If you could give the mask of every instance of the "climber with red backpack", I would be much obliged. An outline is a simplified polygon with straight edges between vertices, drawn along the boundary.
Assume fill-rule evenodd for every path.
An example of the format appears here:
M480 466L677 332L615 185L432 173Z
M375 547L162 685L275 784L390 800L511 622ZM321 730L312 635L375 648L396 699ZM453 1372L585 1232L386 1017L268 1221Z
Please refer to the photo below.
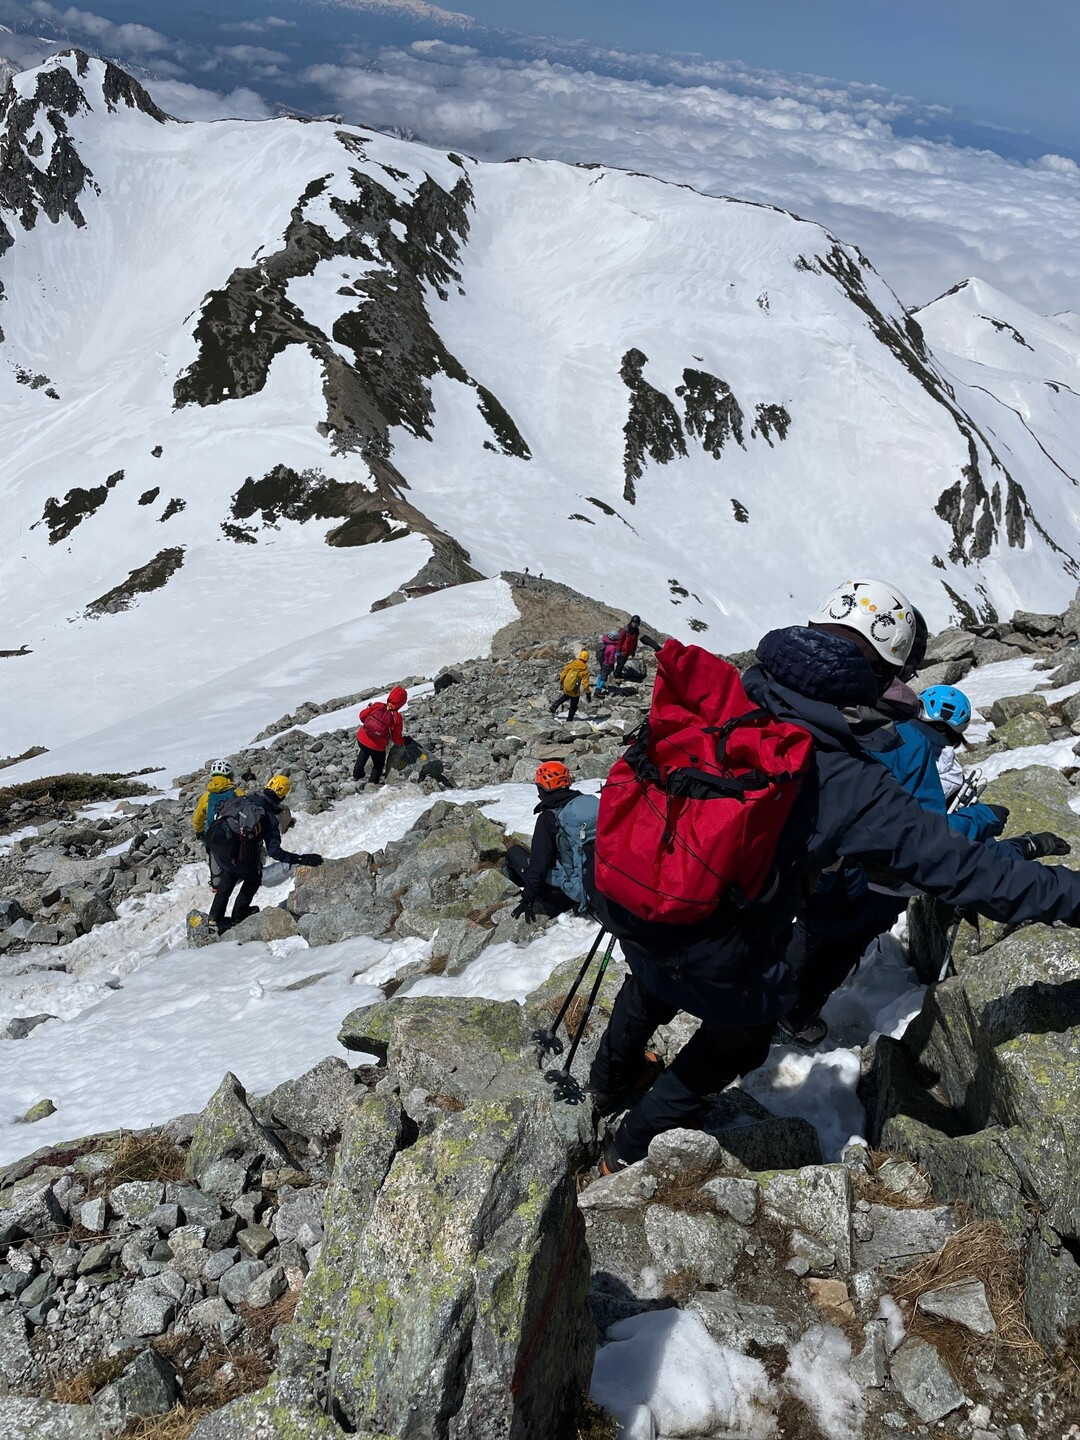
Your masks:
M219 934L257 911L251 902L261 884L263 848L269 858L290 865L320 866L323 857L315 853L293 853L283 849L277 815L278 807L263 793L254 795L234 796L218 806L212 821L206 830L206 846L220 867L221 873L216 894L209 913L208 931ZM226 919L226 909L237 885L239 889L230 918Z
M374 702L358 712L360 724L356 734L358 751L353 770L353 781L364 781L367 764L371 759L371 780L373 784L381 783L388 747L403 745L406 739L400 712L408 701L407 691L399 685L390 690L385 701Z
M741 679L734 667L709 652L671 640L660 650L652 710L603 788L596 834L592 912L619 938L630 968L590 1073L590 1089L603 1111L639 1097L605 1144L603 1169L610 1174L644 1157L655 1134L705 1118L706 1098L765 1061L775 1024L797 997L786 952L794 920L817 876L843 858L866 860L953 906L1011 923L1028 920L1080 924L1080 876L1065 867L1040 866L1009 849L971 842L918 802L861 744L851 725L860 708L873 707L903 670L915 641L917 613L901 593L881 581L859 580L842 584L807 624L772 631L757 645L758 664ZM644 1094L647 1041L681 1009L700 1018L702 1025Z

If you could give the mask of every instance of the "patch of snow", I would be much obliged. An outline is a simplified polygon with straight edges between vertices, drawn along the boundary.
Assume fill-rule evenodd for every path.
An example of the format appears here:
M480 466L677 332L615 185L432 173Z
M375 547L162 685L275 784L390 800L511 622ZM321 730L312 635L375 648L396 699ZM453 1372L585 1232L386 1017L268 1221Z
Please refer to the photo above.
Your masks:
M823 1433L831 1440L857 1440L862 1432L865 1416L861 1388L849 1374L847 1365L852 1353L850 1342L840 1330L830 1326L817 1326L808 1331L790 1351L788 1367L784 1375L784 1384L809 1410Z

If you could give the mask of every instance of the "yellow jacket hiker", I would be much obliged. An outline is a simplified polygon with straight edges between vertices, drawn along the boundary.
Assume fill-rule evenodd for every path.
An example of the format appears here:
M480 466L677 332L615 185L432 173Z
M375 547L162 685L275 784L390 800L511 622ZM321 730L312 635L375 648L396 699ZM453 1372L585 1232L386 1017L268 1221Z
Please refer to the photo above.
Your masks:
M217 772L212 774L210 781L198 801L192 816L192 824L196 835L202 837L209 822L213 817L213 811L223 800L234 795L243 796L244 792L236 786L233 774Z
M567 663L559 674L561 694L550 707L552 714L556 714L563 704L569 700L568 719L574 719L582 691L587 699L591 697L591 679L588 665L589 655L588 651L583 650L576 659Z

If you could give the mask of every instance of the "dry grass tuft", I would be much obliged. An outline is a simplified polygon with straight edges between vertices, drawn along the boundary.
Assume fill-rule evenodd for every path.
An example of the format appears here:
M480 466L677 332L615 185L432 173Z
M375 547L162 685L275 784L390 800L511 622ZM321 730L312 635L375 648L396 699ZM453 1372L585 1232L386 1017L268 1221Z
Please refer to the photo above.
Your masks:
M895 1298L912 1303L909 1325L911 1333L921 1335L937 1344L954 1368L962 1368L972 1350L995 1345L1019 1352L1026 1352L1033 1358L1043 1354L1026 1323L1024 1301L1024 1271L1022 1257L1010 1244L1002 1228L994 1222L977 1221L966 1224L934 1254L893 1280L890 1288ZM959 1326L921 1313L913 1308L922 1294L942 1286L970 1279L982 1281L998 1330L984 1341Z
M575 1432L575 1440L614 1440L618 1432L617 1421L611 1413L604 1410L590 1399L586 1398L582 1406Z
M188 1440L200 1420L212 1412L215 1406L197 1406L187 1407L179 1405L165 1415L139 1417L131 1421L122 1432L123 1440Z
M572 1040L578 1033L585 1014L587 998L579 992L571 1002L562 1023L568 1039ZM566 991L547 1000L541 1008L554 1019L558 1014L566 998ZM585 1037L591 1035L595 1024L591 1015L585 1031Z
M914 1199L895 1193L877 1179L877 1172L886 1162L902 1160L912 1163L908 1157L893 1153L872 1151L870 1155L871 1169L870 1174L856 1173L854 1177L856 1197L869 1203L899 1209L911 1209L934 1208L938 1203L929 1189L925 1199ZM918 1166L920 1174L929 1182L929 1174Z
M73 1376L57 1379L53 1388L52 1397L56 1402L66 1404L87 1404L98 1391L120 1375L130 1357L117 1356L110 1358L102 1358L87 1366Z
M436 1107L448 1113L458 1113L464 1110L464 1103L456 1096L445 1094L428 1094L425 1098L427 1103Z
M261 1308L239 1305L237 1312L242 1318L254 1349L262 1349L269 1346L274 1328L291 1321L301 1293L299 1290L288 1290L271 1304Z
M124 1135L109 1166L97 1180L98 1192L108 1191L120 1184L132 1181L175 1181L183 1178L184 1157L174 1143L163 1134L158 1133L144 1136Z
M663 1280L662 1291L663 1295L681 1306L701 1287L701 1280L697 1271L692 1267L685 1267L671 1273Z
M685 1169L674 1178L662 1184L652 1198L653 1202L684 1213L715 1213L716 1208L710 1197L702 1189L705 1183L721 1172L716 1166L705 1166Z

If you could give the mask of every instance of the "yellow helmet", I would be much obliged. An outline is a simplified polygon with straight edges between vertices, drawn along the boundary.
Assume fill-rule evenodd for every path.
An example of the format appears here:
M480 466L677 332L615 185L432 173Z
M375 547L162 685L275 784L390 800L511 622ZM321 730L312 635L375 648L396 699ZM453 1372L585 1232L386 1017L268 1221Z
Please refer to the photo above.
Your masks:
M283 800L289 795L292 785L290 778L283 774L277 774L270 779L266 788L274 792L277 796Z
M580 661L585 662L589 661L589 652L586 650L582 650L578 657Z

